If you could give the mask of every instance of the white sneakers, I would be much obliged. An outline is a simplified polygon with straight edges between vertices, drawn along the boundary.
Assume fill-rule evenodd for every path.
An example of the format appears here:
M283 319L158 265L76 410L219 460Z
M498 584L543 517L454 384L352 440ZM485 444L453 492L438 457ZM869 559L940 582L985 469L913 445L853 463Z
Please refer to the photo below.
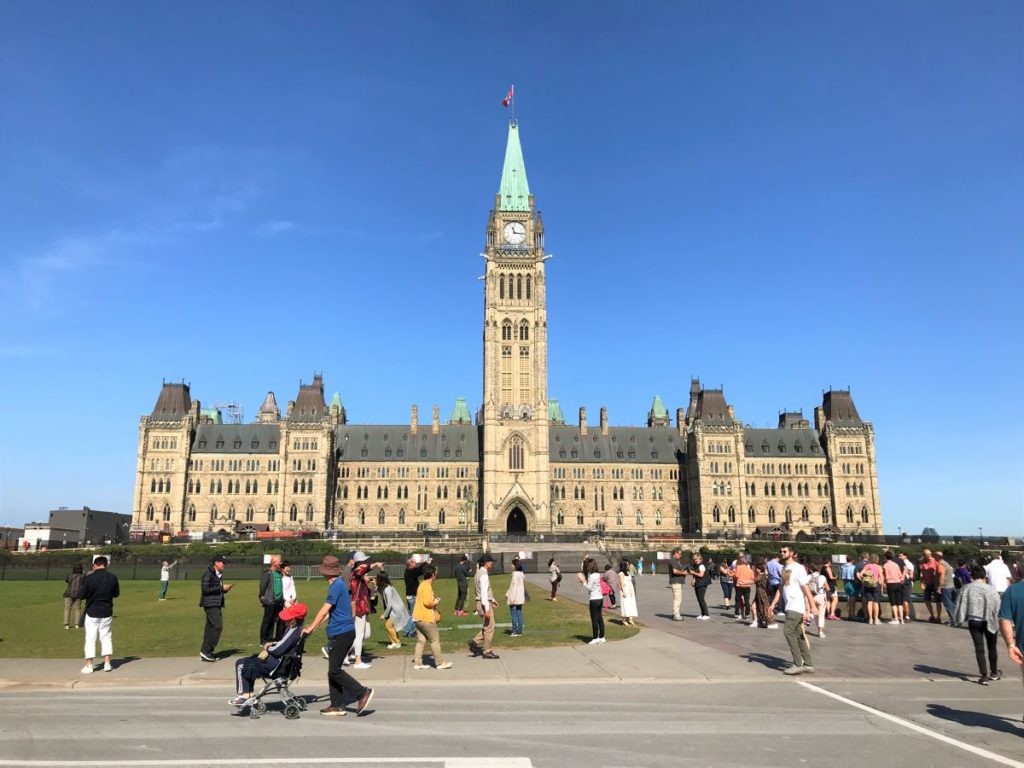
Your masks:
M105 662L103 668L103 672L108 672L113 671L113 668L110 662Z
M91 674L94 670L93 666L90 664L82 667L81 672L83 674Z
M83 674L91 674L96 670L92 664L89 664L82 667L81 672ZM102 667L103 672L109 672L113 671L113 665L109 662L105 662Z
M606 642L605 638L603 637L599 637L601 638L593 638L590 642L589 640L588 645L602 644Z
M397 649L402 647L401 643L400 642L398 643L389 643L386 647L389 649Z
M444 670L449 669L453 667L453 663L451 662L446 662L436 667L439 670Z
M778 628L778 624L774 622L771 623L767 625L768 630L769 629L776 629Z
M430 669L430 665L420 664L414 664L413 669L416 670L423 670Z
M696 617L698 621L699 620L709 620L711 616L706 615L703 615Z
M365 669L369 669L373 666L368 663L360 661L351 665L354 669L358 669L362 670Z

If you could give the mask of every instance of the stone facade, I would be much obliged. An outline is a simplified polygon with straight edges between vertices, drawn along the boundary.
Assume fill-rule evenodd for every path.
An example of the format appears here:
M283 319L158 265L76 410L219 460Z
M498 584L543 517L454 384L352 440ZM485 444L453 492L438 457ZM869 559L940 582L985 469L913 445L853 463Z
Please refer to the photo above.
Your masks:
M473 423L461 397L446 424L434 405L430 426L420 424L416 405L407 425L351 425L337 393L328 406L321 374L302 386L282 416L273 393L268 393L254 424L225 424L218 410L203 411L186 383L164 383L153 413L141 418L133 511L134 531L342 530L347 534L425 530L556 533L593 530L645 534L882 533L873 427L861 420L848 391L828 391L814 414L813 428L800 413L780 413L778 429L753 429L737 420L723 393L691 382L688 406L677 410L674 426L660 397L655 397L644 427L609 427L607 409L601 408L597 426L589 424L583 407L576 426L565 425L559 405L547 394L547 333L544 225L528 185L516 123L510 125L501 185L485 230L482 404Z

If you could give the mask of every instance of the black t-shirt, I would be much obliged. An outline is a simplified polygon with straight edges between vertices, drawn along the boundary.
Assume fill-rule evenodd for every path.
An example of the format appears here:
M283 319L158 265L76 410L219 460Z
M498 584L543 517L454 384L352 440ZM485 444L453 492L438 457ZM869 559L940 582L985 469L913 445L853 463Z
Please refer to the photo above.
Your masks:
M113 616L113 599L119 597L119 583L117 577L105 569L99 569L88 574L83 581L82 597L86 602L86 616L94 618L108 618Z
M675 570L684 571L685 569L680 559L674 557L669 560L669 572L670 576L669 580L670 584L680 584L685 583L685 575L678 575L674 573Z
M419 584L419 580L422 574L423 570L425 564L422 563L412 568L407 567L404 573L405 588L406 596L411 597L416 596Z

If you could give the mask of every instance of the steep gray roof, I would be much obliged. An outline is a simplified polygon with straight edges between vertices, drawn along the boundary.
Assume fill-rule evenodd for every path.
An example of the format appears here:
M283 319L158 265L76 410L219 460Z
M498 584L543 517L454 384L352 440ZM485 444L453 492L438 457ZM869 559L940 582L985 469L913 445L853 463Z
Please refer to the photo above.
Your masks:
M614 463L618 462L678 464L677 451L685 452L685 438L679 436L678 431L671 427L609 427L607 436L601 434L599 428L590 428L587 435L581 435L578 426L549 426L549 460L553 463Z
M784 457L792 459L808 458L824 458L825 454L821 447L818 434L814 429L804 429L785 428L781 429L745 429L743 434L745 447L745 457Z
M429 425L419 427L417 434L411 434L409 425L368 425L348 424L335 427L335 448L338 461L390 462L405 461L413 462L432 461L438 462L467 461L477 462L481 461L480 448L480 428L471 424L440 424L439 434L433 434Z
M695 418L708 425L723 426L731 426L733 421L729 414L728 406L722 389L704 389L699 392L695 413Z
M863 423L854 404L849 390L831 390L823 395L823 408L826 420L833 422L840 426L862 426Z
M192 453L265 454L276 454L280 452L280 430L277 424L200 424L197 429Z
M157 401L151 414L152 418L159 420L179 420L187 415L191 406L190 388L186 383L164 383Z

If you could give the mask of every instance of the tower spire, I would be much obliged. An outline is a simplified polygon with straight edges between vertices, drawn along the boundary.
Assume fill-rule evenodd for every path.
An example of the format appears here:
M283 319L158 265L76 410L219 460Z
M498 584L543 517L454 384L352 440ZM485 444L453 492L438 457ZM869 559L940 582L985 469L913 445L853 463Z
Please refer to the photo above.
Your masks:
M504 211L530 211L529 203L530 193L518 131L518 123L514 119L509 122L509 129L499 194L500 199L499 210Z

